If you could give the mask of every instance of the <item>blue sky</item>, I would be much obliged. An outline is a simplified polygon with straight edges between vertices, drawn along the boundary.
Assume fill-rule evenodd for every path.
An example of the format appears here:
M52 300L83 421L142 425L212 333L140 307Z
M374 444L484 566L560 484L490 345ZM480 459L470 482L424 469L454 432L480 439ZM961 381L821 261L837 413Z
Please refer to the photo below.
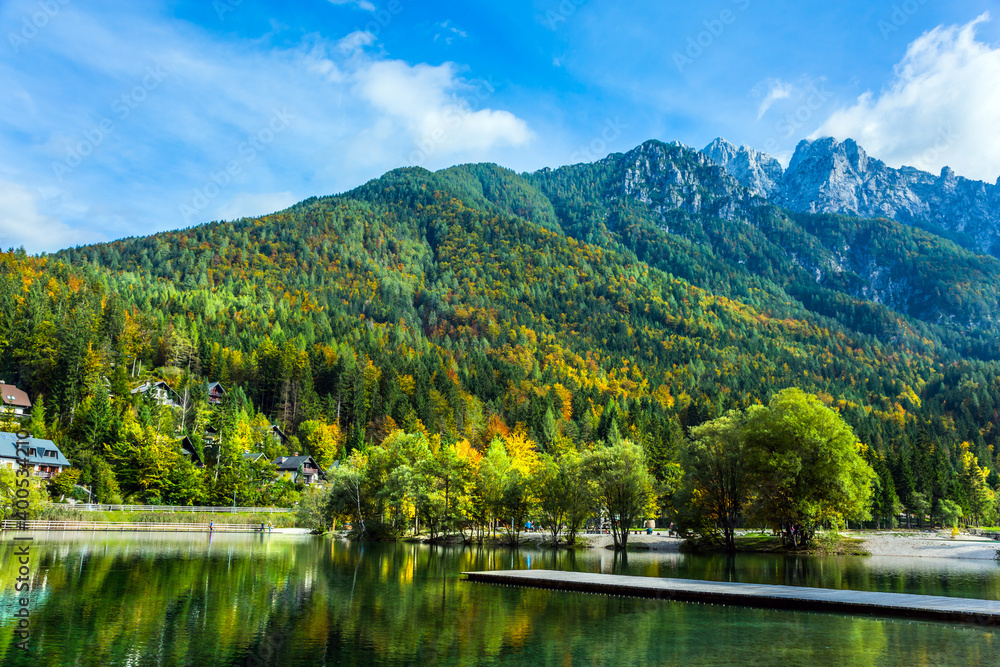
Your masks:
M1000 15L990 17L988 0L919 0L822 2L743 0L616 2L584 0L484 3L395 0L301 0L295 3L231 0L103 2L99 0L4 0L0 6L0 110L0 245L34 252L276 211L307 197L346 191L395 167L415 165L436 169L462 162L493 161L520 171L597 159L653 138L702 147L719 135L788 160L800 139L818 136L850 137L893 166L909 164L935 172L948 163L960 174L994 182L1000 171Z

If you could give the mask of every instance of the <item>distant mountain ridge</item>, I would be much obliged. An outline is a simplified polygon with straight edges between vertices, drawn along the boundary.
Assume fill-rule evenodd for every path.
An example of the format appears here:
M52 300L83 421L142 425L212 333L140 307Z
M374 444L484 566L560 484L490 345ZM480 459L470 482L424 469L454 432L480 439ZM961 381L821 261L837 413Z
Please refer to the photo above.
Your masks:
M762 293L776 313L795 301L810 312L884 341L897 340L902 329L927 329L921 337L938 339L962 354L1000 359L1000 260L970 246L969 239L926 221L898 222L887 216L902 184L900 173L869 157L853 142L803 142L787 171L771 156L719 139L701 152L677 142L648 141L625 153L615 153L597 161L520 174L490 163L458 165L432 174L420 168L398 169L342 195L308 199L281 213L294 215L334 201L394 207L394 219L424 218L428 204L414 198L415 183L483 214L516 218L580 243L624 253L637 261L720 296L756 303ZM113 268L134 261L155 272L160 253L146 248L127 262L106 245L95 247ZM173 282L208 280L184 253L168 265ZM986 203L974 226L987 237L996 233L988 218L998 209ZM419 243L436 248L447 226L434 222ZM973 187L976 182L954 179L953 198ZM387 184L398 184L405 197L387 200ZM928 203L912 195L901 198L914 210ZM61 254L75 259L90 251L83 248ZM144 243L158 243L159 235Z
M777 160L747 148L738 149L720 139L701 152L676 142L666 143L650 140L625 153L612 154L599 161L521 175L552 208L551 225L580 240L614 247L620 245L636 253L639 259L711 291L732 296L741 294L725 285L734 270L755 275L805 302L817 304L818 312L845 322L869 321L860 328L888 335L893 326L870 325L871 314L847 314L850 310L835 293L884 309L875 319L890 323L892 310L931 323L964 330L994 330L1000 320L1000 260L963 247L927 225L908 225L888 218L801 212L780 205ZM482 170L484 165L467 165L450 170ZM715 161L727 158L735 175ZM788 171L782 174L780 188L786 185ZM507 212L524 215L507 204Z
M807 213L831 213L871 218L884 217L938 233L976 252L1000 257L1000 180L993 184L957 176L952 168L944 167L938 176L911 167L893 168L870 156L853 140L838 141L832 137L799 143L787 169L783 169L776 159L746 146L738 148L720 137L701 151L753 193L790 210Z

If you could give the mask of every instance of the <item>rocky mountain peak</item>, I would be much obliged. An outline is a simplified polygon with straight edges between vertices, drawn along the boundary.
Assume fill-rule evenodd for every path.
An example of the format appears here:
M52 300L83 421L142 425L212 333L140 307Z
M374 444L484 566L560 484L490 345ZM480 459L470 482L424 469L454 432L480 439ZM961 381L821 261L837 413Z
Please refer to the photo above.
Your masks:
M619 195L635 198L662 213L678 210L693 214L705 213L726 219L742 218L745 212L761 202L754 203L752 194L734 177L703 153L677 142L665 143L650 140L621 157L622 174Z
M751 194L768 199L771 199L780 194L783 169L781 165L775 158L744 145L739 148L722 138L717 138L700 152L705 155L714 163L723 168L749 190Z
M841 141L831 137L799 142L787 169L783 170L774 158L747 147L737 148L723 139L716 139L701 151L753 193L794 211L854 215L867 218L884 217L901 222L939 230L941 234L976 252L1000 256L1000 179L994 184L970 180L957 175L951 167L944 167L938 176L907 166L896 169L871 156L851 138Z

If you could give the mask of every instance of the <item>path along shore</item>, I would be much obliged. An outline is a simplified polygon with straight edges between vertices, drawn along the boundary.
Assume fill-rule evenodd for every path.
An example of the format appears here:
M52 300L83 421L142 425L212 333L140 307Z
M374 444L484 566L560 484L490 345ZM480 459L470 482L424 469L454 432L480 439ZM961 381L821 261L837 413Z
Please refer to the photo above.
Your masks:
M843 535L863 540L861 547L873 556L970 559L987 560L997 559L1000 542L977 536L962 534L952 539L949 531L930 531L899 530L882 532L846 531ZM635 545L644 550L670 552L679 552L684 539L669 537L662 533L644 534L629 534L628 541L629 546ZM604 548L613 545L613 537L609 534L579 534L579 540L592 548ZM541 533L529 533L524 536L527 540L540 542L551 537Z
M924 532L920 531L889 531L880 533L850 532L845 534L864 540L862 547L873 556L890 556L987 560L997 559L1000 542L987 538L965 534L960 534L952 539L949 531Z

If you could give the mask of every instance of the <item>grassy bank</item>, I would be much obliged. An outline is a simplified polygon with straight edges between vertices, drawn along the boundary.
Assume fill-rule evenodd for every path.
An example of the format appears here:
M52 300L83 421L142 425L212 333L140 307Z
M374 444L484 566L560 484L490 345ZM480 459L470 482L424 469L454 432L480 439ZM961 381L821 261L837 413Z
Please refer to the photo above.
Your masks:
M296 527L296 513L246 513L156 512L104 511L82 511L52 506L36 518L42 520L65 521L145 522L160 523L209 523L251 525L270 522L275 528Z

